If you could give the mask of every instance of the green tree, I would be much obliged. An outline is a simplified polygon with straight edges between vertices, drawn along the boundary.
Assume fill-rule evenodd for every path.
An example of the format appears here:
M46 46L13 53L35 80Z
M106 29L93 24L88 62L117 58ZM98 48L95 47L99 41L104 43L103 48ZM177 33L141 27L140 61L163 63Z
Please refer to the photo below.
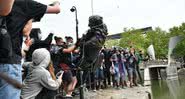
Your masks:
M164 31L158 27L156 28L152 31L148 32L146 38L149 44L153 44L154 46L155 53L156 57L156 58L160 59L158 58L167 58L168 49L168 45L169 39L168 35L166 31Z
M181 42L179 42L173 52L173 56L174 55L178 57L185 56L185 23L183 23L179 26L174 26L174 27L169 29L169 35L168 33L169 37L177 36L181 36L182 38Z
M118 45L124 48L129 48L131 46L135 48L137 49L135 50L144 50L146 53L147 48L152 44L154 45L154 47L156 58L160 59L163 58L167 58L168 50L168 48L169 38L175 36L182 36L183 38L179 44L178 44L174 50L174 55L179 56L185 56L185 23L183 23L179 26L174 26L174 27L169 29L169 32L164 31L160 28L158 27L153 30L145 32L147 33L145 34L142 33L143 31L132 28L131 29L125 28L124 29L122 34L122 38L119 40L113 41L115 40L108 40L106 44L109 45L113 46Z
M160 28L156 28L156 29L151 31L147 31L146 34L143 34L141 30L136 30L132 28L133 29L124 29L124 31L122 35L122 37L120 41L120 46L126 48L124 47L128 47L132 46L138 50L144 50L146 53L146 51L149 46L149 45L153 44L154 45L155 53L157 58L166 58L168 51L168 42L169 38L166 31L161 30Z
M115 40L109 39L111 40L108 40L105 42L105 46L108 48L110 48L114 46L119 46L119 40L117 39L113 39Z
M122 37L119 44L121 47L128 48L131 46L139 50L144 50L145 46L145 38L144 34L142 34L140 30L136 30L133 28L131 29L124 29L124 32L122 33Z

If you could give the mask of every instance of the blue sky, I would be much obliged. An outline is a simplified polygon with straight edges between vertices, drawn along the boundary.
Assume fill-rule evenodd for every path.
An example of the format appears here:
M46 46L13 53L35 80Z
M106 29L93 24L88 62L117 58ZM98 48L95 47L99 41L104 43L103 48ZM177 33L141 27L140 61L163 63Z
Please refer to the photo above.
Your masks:
M97 14L103 16L104 20L108 27L110 35L111 34L118 33L122 32L124 27L130 28L132 27L137 28L141 28L149 26L151 26L154 28L160 26L163 30L167 30L172 27L176 25L180 25L183 22L185 22L185 0L93 0L93 4L94 12L93 14ZM61 1L61 13L56 15L45 15L41 22L39 23L34 24L34 27L40 27L43 33L43 37L44 37L50 32L55 32L55 35L62 36L62 37L66 36L70 36L75 37L75 13L70 12L70 8L74 5L76 6L78 11L79 27L79 33L80 35L84 33L85 33L88 28L87 26L88 22L88 18L91 14L92 16L91 4L91 0L58 0ZM45 4L49 4L52 0L35 0Z

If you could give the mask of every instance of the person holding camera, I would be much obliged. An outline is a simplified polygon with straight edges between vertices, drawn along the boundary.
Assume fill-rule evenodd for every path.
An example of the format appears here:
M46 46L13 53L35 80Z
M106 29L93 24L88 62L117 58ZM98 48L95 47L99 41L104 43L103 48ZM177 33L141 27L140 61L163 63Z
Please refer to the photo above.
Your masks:
M131 48L129 52L130 55L128 59L129 63L128 70L129 74L128 72L129 75L127 76L129 76L130 86L131 87L139 85L137 83L137 78L136 67L136 63L138 59L137 58L136 53L134 48Z
M56 14L60 12L59 2L53 2L55 3L51 6L48 6L37 2L32 0L15 0L13 4L13 2L13 0L0 0L0 6L1 11L3 8L7 13L0 12L2 15L8 15L6 16L5 16L6 22L7 31L8 31L7 35L7 39L3 41L1 38L0 48L2 45L6 45L3 49L1 47L0 53L0 72L5 73L10 77L16 80L21 83L22 81L22 77L21 68L22 70L21 61L22 57L21 53L23 38L23 29L25 25L30 19L34 19L34 21L40 21L40 20L46 12L47 13L54 13ZM15 88L5 81L1 79L0 80L0 99L12 99L13 96L14 98L15 99L19 99L21 90ZM11 9L11 7L12 3L13 5L12 10L10 11L7 9ZM5 6L8 5L10 6ZM3 54L3 58L2 56Z

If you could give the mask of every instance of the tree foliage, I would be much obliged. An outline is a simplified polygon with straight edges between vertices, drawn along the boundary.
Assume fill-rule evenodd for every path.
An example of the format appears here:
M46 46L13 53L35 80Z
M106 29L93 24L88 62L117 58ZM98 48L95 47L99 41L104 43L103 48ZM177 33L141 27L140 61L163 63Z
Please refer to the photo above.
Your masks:
M174 26L174 27L169 29L169 33L170 31L169 36L170 37L177 36L181 36L182 38L181 42L179 42L173 52L173 56L174 55L178 57L185 56L185 23L183 23L179 26Z
M131 46L135 48L137 50L142 50L146 52L147 48L152 44L154 45L154 47L156 58L160 59L161 58L167 58L168 50L169 41L170 37L177 36L181 36L183 39L177 45L173 52L173 55L178 57L185 56L185 23L183 23L179 26L174 26L172 29L171 27L167 33L167 31L163 31L162 29L158 27L153 30L145 32L145 34L143 34L143 31L132 28L130 29L124 28L121 39L116 41L112 40L107 42L106 44L112 46L120 44L119 45L119 46L124 48L128 48ZM119 44L118 42L119 40Z
M145 34L142 33L144 32L140 30L136 30L132 28L133 29L124 29L124 31L122 37L120 41L120 46L124 47L128 47L131 46L135 48L137 50L142 50L146 52L147 48L152 44L154 45L155 53L157 58L162 58L166 57L168 49L167 45L168 39L168 37L167 32L163 31L159 28L157 28L154 30L149 31L145 32Z
M105 44L113 46L118 45L124 48L128 48L131 46L135 48L137 50L142 50L146 52L147 48L152 44L154 45L155 55L156 53L156 58L160 59L161 58L167 58L168 50L168 45L170 37L177 36L181 36L182 38L181 42L179 42L173 52L173 55L177 57L180 57L185 56L185 23L183 23L179 26L175 26L171 28L170 28L168 32L167 31L163 31L162 29L158 27L153 30L145 32L145 34L143 34L143 31L134 29L134 28L129 29L125 28L124 29L122 34L122 38L119 40L114 41L114 40L109 41Z
M131 46L139 50L144 50L145 46L146 46L144 34L142 34L140 30L136 30L133 28L129 30L124 29L126 30L124 31L126 32L122 33L122 37L120 41L120 46L125 48L129 48Z
M108 48L110 48L114 46L119 46L119 40L108 40L105 42L105 46Z
M167 32L162 30L158 27L159 28L154 29L156 30L150 31L145 35L147 35L146 38L149 44L153 44L154 46L154 47L156 58L167 58L168 49L168 45L169 39Z

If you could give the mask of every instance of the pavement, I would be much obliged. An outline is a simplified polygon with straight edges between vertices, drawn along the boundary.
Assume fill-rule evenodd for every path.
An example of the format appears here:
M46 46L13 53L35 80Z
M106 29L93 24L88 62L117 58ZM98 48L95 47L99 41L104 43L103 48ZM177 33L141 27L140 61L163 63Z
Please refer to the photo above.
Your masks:
M128 87L124 89L119 89L111 88L95 91L97 92L91 91L85 91L84 95L85 97L85 99L152 99L149 97L149 93L151 96L150 92L151 94L151 90L150 86L144 86L146 87L140 86L137 87L129 88ZM75 97L72 99L80 99L79 97Z

